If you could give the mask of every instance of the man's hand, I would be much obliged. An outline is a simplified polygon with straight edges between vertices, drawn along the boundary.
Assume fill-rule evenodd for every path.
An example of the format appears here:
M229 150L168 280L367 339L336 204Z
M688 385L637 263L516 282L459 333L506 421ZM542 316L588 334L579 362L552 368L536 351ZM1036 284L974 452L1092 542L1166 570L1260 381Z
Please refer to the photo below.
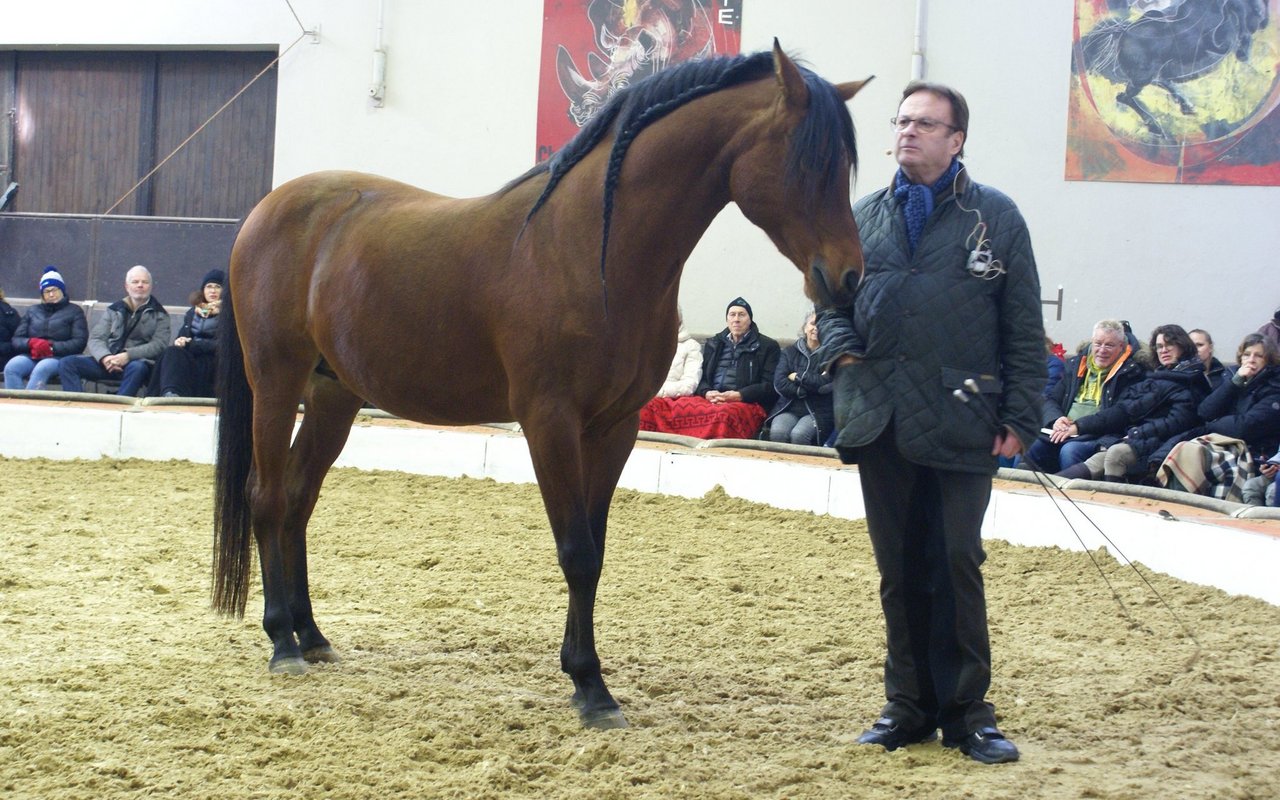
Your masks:
M1064 442L1069 438L1078 434L1078 428L1074 422L1066 416L1061 416L1053 424L1050 435L1050 441L1056 444L1060 444Z
M121 372L130 359L126 351L121 353L110 355L103 358L101 362L104 369L109 373L113 373Z
M706 399L713 404L721 404L731 402L741 402L741 393L737 391L728 391L722 392L713 390L706 393Z
M1006 426L995 435L991 455L1007 458L1012 458L1022 452L1022 443L1010 427Z

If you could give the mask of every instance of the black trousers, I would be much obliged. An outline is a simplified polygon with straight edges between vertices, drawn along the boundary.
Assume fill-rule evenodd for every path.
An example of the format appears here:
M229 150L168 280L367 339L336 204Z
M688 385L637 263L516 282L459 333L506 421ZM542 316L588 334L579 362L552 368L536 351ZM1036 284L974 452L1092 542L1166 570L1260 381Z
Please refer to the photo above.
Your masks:
M147 392L148 396L160 396L166 391L172 391L183 397L213 397L216 374L216 352L197 353L189 348L170 345L161 354L153 370Z
M892 422L872 444L855 449L870 535L881 578L881 597L888 636L884 678L887 703L882 713L913 727L938 724L947 738L956 739L980 727L995 725L994 707L984 700L990 684L990 652L981 564L986 560L979 533L992 488L989 475L935 469L908 462L896 447Z

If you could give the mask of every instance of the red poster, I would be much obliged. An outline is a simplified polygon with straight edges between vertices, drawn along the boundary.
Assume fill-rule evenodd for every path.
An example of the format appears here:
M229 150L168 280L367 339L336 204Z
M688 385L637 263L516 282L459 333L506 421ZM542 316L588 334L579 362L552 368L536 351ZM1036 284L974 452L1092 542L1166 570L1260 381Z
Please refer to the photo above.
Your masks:
M696 58L740 53L742 0L545 0L537 127L536 159L540 162L552 156L619 89L674 64Z
M1068 180L1121 181L1199 184L1280 185L1280 18L1280 0L1075 0L1075 24L1065 173Z

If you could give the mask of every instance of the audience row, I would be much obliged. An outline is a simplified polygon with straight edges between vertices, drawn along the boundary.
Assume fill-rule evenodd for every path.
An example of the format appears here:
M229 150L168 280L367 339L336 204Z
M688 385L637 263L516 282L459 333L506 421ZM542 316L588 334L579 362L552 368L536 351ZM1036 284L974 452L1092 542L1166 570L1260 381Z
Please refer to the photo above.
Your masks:
M1043 394L1042 433L1025 454L1005 465L1074 477L1158 485L1240 502L1277 505L1275 484L1280 462L1280 313L1238 345L1235 365L1226 366L1215 356L1212 338L1206 331L1168 324L1157 327L1144 345L1124 321L1101 320L1072 357L1046 338L1048 380ZM225 276L212 269L189 298L190 308L171 342L169 313L152 295L152 273L139 264L125 274L125 297L111 304L89 330L84 310L69 300L66 284L55 267L47 267L39 280L41 301L20 315L0 297L0 353L6 389L46 389L55 379L63 391L82 392L84 381L117 381L121 396L213 396L215 337ZM641 411L641 429L706 438L763 438L780 443L829 446L836 438L831 379L822 369L814 314L806 315L794 343L783 350L777 341L760 332L746 298L736 297L725 307L726 328L699 345L681 322L675 356L662 389Z
M144 265L131 267L125 275L125 297L109 305L90 329L83 307L71 302L64 279L54 266L46 267L38 282L40 300L20 316L0 295L0 352L6 389L45 390L55 379L64 392L81 392L85 381L118 382L120 396L156 395L160 396L213 397L216 322L225 278L222 270L211 270L189 298L189 308L175 338L170 341L171 323L166 308L152 296L152 275Z

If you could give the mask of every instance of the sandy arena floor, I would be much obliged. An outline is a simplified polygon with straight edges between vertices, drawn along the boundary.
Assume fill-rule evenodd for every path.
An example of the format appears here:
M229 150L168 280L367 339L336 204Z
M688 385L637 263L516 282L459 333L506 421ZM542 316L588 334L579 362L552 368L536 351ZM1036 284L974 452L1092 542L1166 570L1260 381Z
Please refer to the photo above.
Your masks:
M993 694L1004 730L1023 748L1021 763L987 768L933 743L890 753L853 744L880 707L882 642L876 574L863 524L772 509L712 493L697 502L621 491L615 507L597 617L598 642L610 685L633 726L621 731L583 731L567 701L571 684L557 669L566 595L536 487L339 470L330 475L310 532L312 583L318 621L346 660L299 677L270 676L256 590L244 622L217 618L208 610L212 468L185 463L0 461L0 687L0 795L9 798L276 797L799 798L836 797L1025 798L1280 798L1280 608L1154 575L1149 580L1200 641L1199 650L1148 587L1128 567L1094 551L1132 618L1126 617L1086 554L990 544L986 574L995 667Z

